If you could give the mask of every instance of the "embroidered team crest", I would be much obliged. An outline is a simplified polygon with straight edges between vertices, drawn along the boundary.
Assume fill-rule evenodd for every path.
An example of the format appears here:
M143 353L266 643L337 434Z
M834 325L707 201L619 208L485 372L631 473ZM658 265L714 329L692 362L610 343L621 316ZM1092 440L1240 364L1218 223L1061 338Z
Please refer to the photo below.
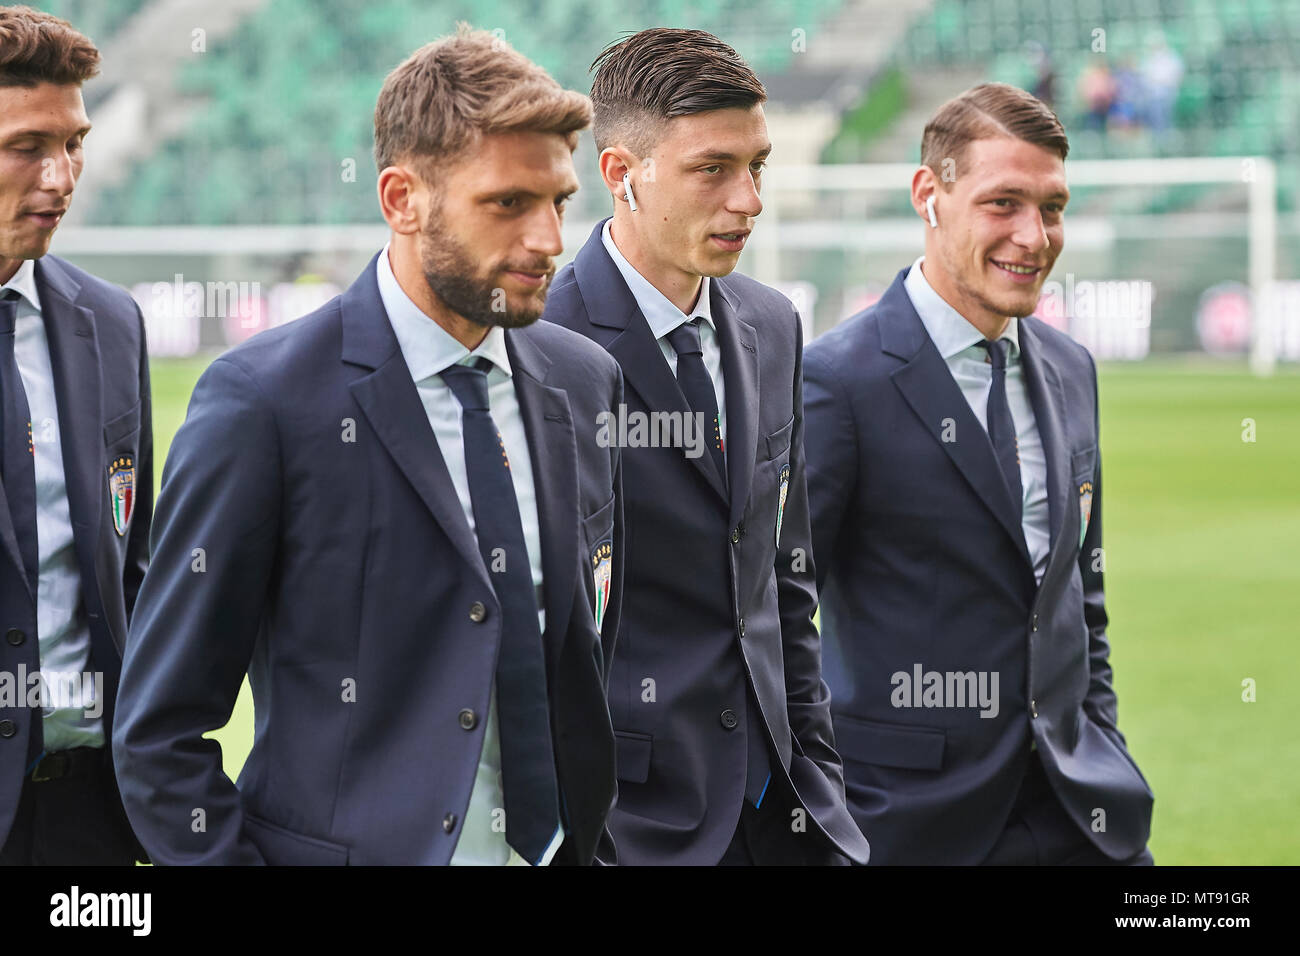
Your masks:
M595 587L595 621L598 633L601 629L605 613L607 609L610 597L612 570L612 542L606 541L596 546L591 555L592 570Z
M132 456L124 455L115 459L109 467L108 474L110 501L115 529L119 536L123 536L130 522L134 503L134 486L135 470Z
M776 545L779 549L779 544L784 507L787 499L790 470L789 464L784 464L780 473L780 486L779 495L778 512L775 530L775 537Z
M1093 496L1093 486L1091 481L1085 481L1079 486L1080 514L1080 548L1082 546L1088 527Z

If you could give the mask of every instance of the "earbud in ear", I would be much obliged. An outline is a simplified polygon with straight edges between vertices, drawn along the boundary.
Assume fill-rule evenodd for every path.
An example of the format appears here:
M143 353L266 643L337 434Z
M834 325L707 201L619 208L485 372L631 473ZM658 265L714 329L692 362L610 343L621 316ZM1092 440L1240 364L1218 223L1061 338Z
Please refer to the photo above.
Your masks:
M630 173L626 173L622 181L625 188L625 197L629 205L630 210L634 212L637 211L637 204L630 183Z
M926 206L928 214L929 223L932 228L937 228L938 224L935 211L935 196L932 194L926 201Z

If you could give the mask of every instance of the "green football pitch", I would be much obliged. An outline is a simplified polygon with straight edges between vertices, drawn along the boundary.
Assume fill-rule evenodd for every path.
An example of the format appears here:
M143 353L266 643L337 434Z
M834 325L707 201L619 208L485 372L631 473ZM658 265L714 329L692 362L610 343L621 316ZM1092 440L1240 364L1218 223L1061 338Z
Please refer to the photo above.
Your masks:
M1151 847L1158 864L1300 864L1300 526L1300 370L1286 367L1271 379L1254 379L1240 365L1204 361L1154 360L1138 365L1109 365L1101 371L1105 566L1112 656L1122 729L1156 796ZM173 434L181 424L192 386L209 359L157 361L152 365L157 474ZM227 772L235 778L251 745L254 715L246 683L228 725L212 734L222 744Z

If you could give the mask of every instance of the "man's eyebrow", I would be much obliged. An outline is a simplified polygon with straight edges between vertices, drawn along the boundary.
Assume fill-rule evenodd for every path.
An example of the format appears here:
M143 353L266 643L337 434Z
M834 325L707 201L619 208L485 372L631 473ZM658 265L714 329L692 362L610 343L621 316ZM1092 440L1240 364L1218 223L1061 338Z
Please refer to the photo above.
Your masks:
M1027 190L1013 186L994 186L981 191L982 195L992 195L996 194L1017 196L1027 198L1032 198L1032 194ZM1069 200L1069 190L1059 190L1050 194L1047 198Z
M57 130L27 128L4 134L4 139L8 140L26 137L43 138L57 137L61 135ZM88 134L92 126L88 124L74 131L73 135L84 135Z
M689 153L683 158L685 163L690 164L703 161L728 162L736 161L739 156L730 152L715 150L706 150L701 152ZM756 158L764 158L773 150L770 143L756 153Z
M518 197L532 199L549 198L553 195L562 198L570 198L579 191L579 186L564 187L553 194L539 192L523 188L508 188L488 189L479 194L479 198L488 200L506 197Z

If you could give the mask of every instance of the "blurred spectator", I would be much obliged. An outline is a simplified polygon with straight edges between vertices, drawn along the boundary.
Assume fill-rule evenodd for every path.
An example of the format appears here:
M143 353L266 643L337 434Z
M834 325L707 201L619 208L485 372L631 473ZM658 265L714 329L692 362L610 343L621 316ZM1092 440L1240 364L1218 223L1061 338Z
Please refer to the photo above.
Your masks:
M1114 73L1114 94L1110 109L1108 127L1112 130L1131 130L1142 123L1146 101L1143 77L1130 58L1125 58Z
M1039 44L1031 42L1029 50L1030 60L1035 71L1034 81L1030 91L1037 98L1050 107L1054 109L1054 88L1056 76L1054 66L1049 52Z
M1115 82L1106 63L1099 60L1081 74L1078 83L1079 95L1085 106L1085 123L1088 129L1104 130L1116 93Z
M1184 71L1184 65L1180 56L1167 45L1162 34L1156 33L1148 40L1149 52L1142 70L1147 101L1146 120L1151 129L1158 134L1164 133L1172 124L1174 107Z

